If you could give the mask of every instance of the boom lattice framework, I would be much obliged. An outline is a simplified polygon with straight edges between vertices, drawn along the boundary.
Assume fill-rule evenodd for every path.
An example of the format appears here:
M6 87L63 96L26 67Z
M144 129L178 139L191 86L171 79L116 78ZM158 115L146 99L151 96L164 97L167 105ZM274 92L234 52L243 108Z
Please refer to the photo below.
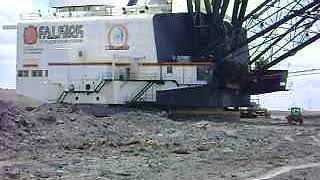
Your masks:
M208 54L212 49L227 50L221 54L213 53L219 60L233 58L243 53L247 53L247 49L239 50L245 46L249 45L250 57L249 65L260 64L252 67L254 67L254 71L266 70L272 67L320 38L320 0L266 0L251 12L247 13L247 4L254 1L244 0L235 0L232 9L232 16L230 24L231 38L223 38L226 30L224 21L227 8L231 5L230 0L203 0L208 15L210 19L209 30L211 33L211 43L209 43L208 48L203 50L201 54ZM202 0L195 0L192 4L192 0L188 0L189 13L200 12L200 5ZM247 31L247 40L243 41L240 32L243 30ZM231 49L226 48L225 44L231 44Z
M257 62L262 62L261 66L255 66L255 71L267 70L287 58L297 53L297 52L320 38L320 0L267 0L259 6L245 17L244 22L244 27L248 33L248 38L247 42L250 48L250 66Z

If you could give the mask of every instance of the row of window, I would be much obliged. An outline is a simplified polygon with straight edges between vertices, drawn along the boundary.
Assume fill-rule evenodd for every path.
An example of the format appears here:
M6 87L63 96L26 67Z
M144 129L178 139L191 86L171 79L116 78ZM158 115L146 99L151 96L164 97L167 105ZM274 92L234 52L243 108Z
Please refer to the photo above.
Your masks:
M17 75L19 77L48 77L48 70L18 70ZM202 68L203 67L198 67L197 70L197 79L200 80L207 80L209 75L209 71L206 67ZM167 66L166 71L167 74L172 74L173 72L173 67L171 66Z
M48 77L48 70L31 70L31 77ZM28 70L18 70L17 75L19 77L29 77L30 75L30 71ZM172 74L173 72L173 67L171 66L167 66L167 74Z
M17 75L19 77L48 77L48 70L30 70L32 71L28 70L18 70Z
M197 69L197 80L200 81L205 81L209 80L210 76L210 69L209 71L208 67L205 66L201 67L203 66L198 66ZM166 73L169 74L173 74L173 67L171 66L167 66L166 69Z
M106 6L80 6L78 7L65 7L56 9L59 11L57 12L66 12L81 11L97 11L107 9L109 8Z

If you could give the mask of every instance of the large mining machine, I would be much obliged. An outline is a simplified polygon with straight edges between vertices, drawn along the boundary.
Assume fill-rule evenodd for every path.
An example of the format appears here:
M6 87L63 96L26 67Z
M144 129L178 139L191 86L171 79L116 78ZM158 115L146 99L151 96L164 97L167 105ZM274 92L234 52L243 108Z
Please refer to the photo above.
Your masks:
M184 15L185 26L192 29L189 43L192 43L192 61L207 61L212 62L209 72L210 78L208 85L201 86L160 91L157 94L157 101L162 105L170 107L196 108L205 107L247 107L250 103L250 96L255 95L280 91L286 91L286 84L288 76L288 70L278 70L274 67L284 60L294 55L307 46L317 41L320 37L320 0L266 0L249 13L247 9L249 3L255 3L255 1L241 0L235 0L233 4L228 0L187 0L188 10L188 15ZM228 17L226 14L232 8L232 16ZM175 16L175 14L162 15L164 16Z

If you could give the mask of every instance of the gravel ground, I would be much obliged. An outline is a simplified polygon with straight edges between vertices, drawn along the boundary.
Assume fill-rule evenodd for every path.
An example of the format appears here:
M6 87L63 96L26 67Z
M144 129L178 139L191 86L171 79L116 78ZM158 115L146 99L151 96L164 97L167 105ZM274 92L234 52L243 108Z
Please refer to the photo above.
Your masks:
M9 91L1 90L0 95L0 179L45 179L90 180L110 179L121 180L138 180L142 179L153 180L161 179L172 180L223 180L258 180L262 179L279 180L289 179L300 180L319 180L320 174L320 118L308 118L303 126L289 126L283 119L243 119L238 123L219 122L197 119L185 119L185 121L176 121L165 118L159 110L145 111L136 109L120 108L107 108L108 116L99 118L86 114L78 106L52 104L35 107L36 103L28 104L29 101L19 96L20 100L4 97Z

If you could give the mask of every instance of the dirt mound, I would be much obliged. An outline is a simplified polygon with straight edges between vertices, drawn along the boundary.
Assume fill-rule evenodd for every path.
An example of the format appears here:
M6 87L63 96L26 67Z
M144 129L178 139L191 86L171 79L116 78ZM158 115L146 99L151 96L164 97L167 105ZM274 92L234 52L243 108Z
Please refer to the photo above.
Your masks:
M0 150L1 158L5 159L14 155L15 155L14 152L16 152L18 148L19 141L21 141L22 137L29 131L29 127L30 123L29 124L28 118L26 118L24 114L25 112L22 108L15 106L13 103L0 100Z
M194 120L174 121L167 118L160 111L154 110L144 110L124 108L100 107L104 114L100 117L89 114L95 110L87 107L71 105L51 104L27 108L14 102L1 99L0 107L0 179L66 179L70 180L119 179L153 179L157 180L168 179L225 179L238 180L247 179L285 165L297 165L307 162L320 162L320 150L319 142L320 134L318 121L311 122L307 121L304 126L292 127L271 119L242 120L238 123L218 122L203 120ZM310 174L319 175L313 170Z
M12 131L17 129L17 125L15 121L16 117L16 108L12 106L12 104L8 102L0 101L0 131Z
M48 155L53 156L64 156L66 152L95 152L95 154L103 154L108 153L116 149L124 146L128 146L139 143L136 137L135 131L129 129L136 129L126 124L127 121L114 122L112 117L100 119L88 114L84 113L79 107L70 105L52 104L43 105L28 111L23 107L19 107L9 102L0 101L0 161L8 160L17 161L19 157L23 158L31 156L31 159L47 159ZM13 176L17 178L21 176L8 174L8 170L0 165L0 177L5 177L9 178ZM14 167L10 167L10 172L21 172ZM117 114L116 109L113 114ZM42 177L44 175L40 173ZM37 174L37 172L32 173Z
M52 104L50 105L44 105L37 108L29 113L29 117L33 120L36 129L39 134L34 134L33 138L40 138L41 146L49 146L53 148L69 150L76 149L81 150L100 147L109 145L114 146L131 137L131 134L126 133L121 134L121 132L116 131L111 124L110 121L103 121L94 117L83 112L76 106ZM39 143L34 144L36 147Z
M34 150L49 150L53 152L68 150L99 150L103 149L107 151L111 149L136 143L140 140L137 136L141 130L141 127L134 126L126 116L130 115L124 112L119 113L119 110L110 108L109 111L114 117L97 118L82 111L78 106L55 104L48 104L40 106L28 112L25 108L15 106L10 103L0 101L1 105L0 133L5 135L0 136L5 138L0 139L3 149L12 149L20 153L35 153Z

